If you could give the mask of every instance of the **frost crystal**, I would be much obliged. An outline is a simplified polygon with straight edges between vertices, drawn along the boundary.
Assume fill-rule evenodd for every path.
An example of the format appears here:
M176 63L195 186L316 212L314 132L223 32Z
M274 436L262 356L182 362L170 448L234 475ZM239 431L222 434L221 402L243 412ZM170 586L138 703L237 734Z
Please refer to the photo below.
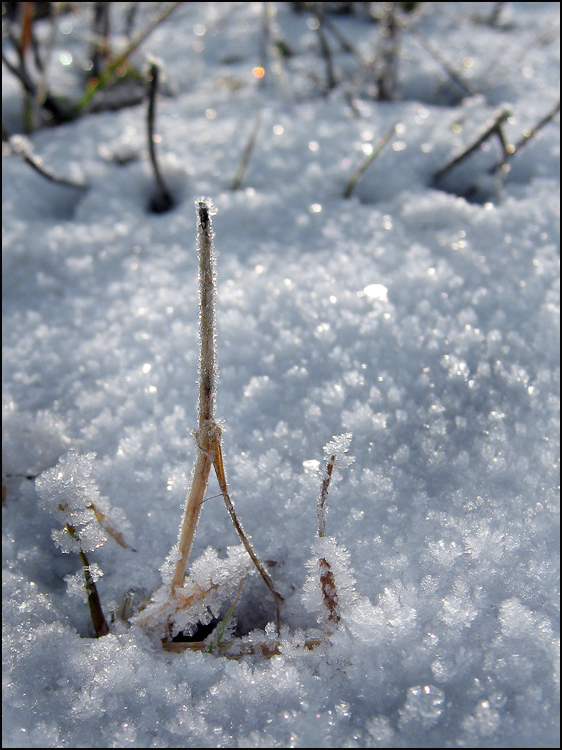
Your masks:
M95 452L80 455L76 450L70 450L60 458L56 466L46 470L37 477L35 484L37 493L45 510L56 516L62 523L77 526L89 523L96 518L91 506L99 501L99 491L95 482L91 475Z
M326 444L323 449L325 457L328 461L335 456L334 464L339 468L345 468L349 466L355 461L355 457L346 455L352 440L352 433L345 433L338 436L334 436L331 441Z
M84 582L84 570L82 569L73 574L70 574L64 577L67 584L67 593L71 596L79 597L84 602L88 602L88 594ZM88 566L88 570L92 581L95 583L103 576L103 572L97 563L93 563Z
M308 612L316 612L318 622L340 619L346 609L353 605L356 598L355 579L349 564L349 554L346 548L337 544L335 537L317 537L312 546L312 557L307 561L306 566L309 572L303 588L302 601ZM333 578L330 582L330 591L326 592L326 586L321 580L323 560L328 566ZM331 595L335 610L331 613L327 607L326 594Z
M128 524L122 512L113 513L106 498L101 497L96 482L91 476L95 456L93 452L81 456L76 450L70 450L60 458L56 466L48 469L38 476L35 483L41 506L56 517L64 525L65 529L52 531L52 536L55 543L64 553L93 551L102 546L110 534L121 546L128 547L119 528L127 528ZM73 529L77 534L71 533Z
M100 493L95 481L91 476L95 452L80 455L76 450L71 450L61 457L55 467L45 470L36 480L36 490L43 508L57 517L61 523L65 525L65 529L52 531L52 538L64 553L81 551L86 552L95 550L102 546L107 539L107 535L97 522L94 507L100 504ZM67 526L73 528L78 534L72 534L67 530Z
M134 619L142 628L161 637L167 637L170 625L172 637L182 632L188 635L194 633L199 624L206 624L219 615L223 603L230 603L235 599L240 579L256 571L243 545L227 547L227 559L221 559L213 548L209 547L192 565L190 572L182 587L177 590L173 599L169 595L169 588L166 583L153 594L151 604L139 613ZM173 560L169 559L164 567L163 574L167 573Z

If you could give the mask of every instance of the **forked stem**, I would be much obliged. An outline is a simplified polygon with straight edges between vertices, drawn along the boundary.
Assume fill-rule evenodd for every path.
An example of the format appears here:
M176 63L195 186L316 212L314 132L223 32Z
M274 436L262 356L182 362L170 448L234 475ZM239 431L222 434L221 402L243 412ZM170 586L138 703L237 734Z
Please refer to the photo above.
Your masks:
M212 420L205 424L199 436L200 444L200 449L206 451L212 460L216 475L226 507L237 533L245 548L262 578L274 596L276 609L276 624L278 636L280 632L280 602L284 600L282 596L276 589L271 578L260 561L236 514L228 489L224 467L220 441L221 431L219 426Z
M197 201L197 245L199 260L199 282L200 314L199 335L200 339L198 425L200 431L205 421L213 419L216 386L215 319L215 282L212 223L211 218L214 208L210 200L201 199ZM199 519L212 462L211 457L203 451L199 450L194 468L191 485L181 529L178 547L178 557L171 584L171 596L175 595L177 589L182 585L196 529Z
M197 203L198 234L197 241L199 262L200 327L198 430L196 434L198 453L179 538L178 557L171 584L171 596L174 597L183 583L197 525L200 515L211 467L213 466L231 520L245 548L265 583L274 595L276 610L277 631L280 631L280 602L284 600L275 587L238 520L227 486L220 441L221 431L214 419L217 371L216 350L216 279L211 216L214 212L214 207L209 199L199 199Z

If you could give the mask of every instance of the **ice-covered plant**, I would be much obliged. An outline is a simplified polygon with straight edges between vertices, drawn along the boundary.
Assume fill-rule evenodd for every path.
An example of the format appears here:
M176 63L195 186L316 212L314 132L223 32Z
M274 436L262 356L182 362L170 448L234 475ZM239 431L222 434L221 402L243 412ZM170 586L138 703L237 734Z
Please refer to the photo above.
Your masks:
M60 521L63 528L52 530L52 538L63 553L76 552L83 567L77 574L65 577L70 595L86 596L88 603L96 637L106 635L109 631L95 583L103 574L97 563L91 565L86 554L100 548L111 535L121 546L130 547L112 517L108 501L101 497L97 484L91 475L95 453L80 454L74 450L70 450L60 458L56 466L46 470L37 477L35 484L41 506ZM119 519L121 527L125 521L124 517Z
M221 445L221 430L214 418L217 376L216 333L216 278L212 222L215 209L210 199L202 198L196 201L197 217L197 245L199 261L199 290L200 302L199 335L200 345L199 372L198 428L195 432L197 454L177 545L173 547L162 570L163 587L153 595L151 604L139 615L138 622L146 629L162 636L162 629L167 627L172 635L188 628L214 606L208 602L211 595L229 596L228 586L218 586L218 578L222 578L223 582L238 583L241 576L233 572L232 560L226 566L229 575L224 575L223 563L216 558L216 570L208 575L207 585L200 585L194 577L194 570L184 585L186 570L204 498L210 471L214 469L226 507L244 548L275 599L278 632L280 625L279 603L284 599L276 589L267 571L259 559L236 514L227 485ZM206 574L213 566L206 565Z
M327 508L326 502L335 467L343 468L352 464L355 459L347 454L352 437L350 432L335 437L323 447L326 462L322 479L321 490L317 503L317 537L312 548L312 556L307 565L309 572L303 593L303 600L308 610L319 613L318 618L329 631L336 627L341 618L342 592L348 599L353 597L353 587L355 582L348 565L349 553L332 537L326 536L326 526L325 519Z

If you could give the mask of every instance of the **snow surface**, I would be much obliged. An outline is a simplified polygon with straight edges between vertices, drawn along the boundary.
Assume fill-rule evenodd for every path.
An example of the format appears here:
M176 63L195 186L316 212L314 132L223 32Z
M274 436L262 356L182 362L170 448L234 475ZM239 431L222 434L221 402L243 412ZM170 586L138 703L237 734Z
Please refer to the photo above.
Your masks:
M284 75L261 86L251 71L259 63L262 3L184 3L141 47L133 60L146 69L148 53L161 59L168 89L157 101L158 154L178 205L165 215L146 213L154 183L146 156L145 105L88 115L73 123L32 133L32 148L54 172L88 182L87 192L50 184L14 155L3 158L3 707L3 747L337 747L559 747L559 123L554 119L515 157L502 191L496 194L486 171L499 152L491 141L449 177L448 192L432 186L432 175L505 105L514 113L504 128L512 143L549 111L559 96L559 3L505 3L499 26L488 25L493 3L425 3L416 27L479 91L467 98L407 31L402 38L397 102L379 103L358 90L353 113L344 83L324 98L325 67L309 16L276 2L274 24L294 54L284 62ZM109 635L95 640L86 603L68 595L67 584L80 564L52 544L53 519L39 504L33 480L71 449L87 459L99 494L126 515L134 535L133 552L110 541L89 556L104 573L97 585L108 620L127 592L136 603L162 583L159 570L175 542L196 450L191 431L196 426L198 301L194 200L212 197L218 266L218 407L230 490L241 520L284 598L280 655L232 660L211 653L165 653L138 628L115 620ZM333 555L333 573L342 583L342 619L329 644L309 651L298 646L319 628L310 581L315 551ZM54 88L73 93L87 41L92 11L85 3L82 12L60 17L49 71ZM213 479L196 536L192 557L226 558L228 548L239 543ZM259 575L243 580L233 636L273 637L274 602ZM328 499L327 538L316 541L316 507L324 470L323 445L349 431L355 463L335 472ZM377 49L379 28L358 15L331 19L365 57ZM17 81L3 68L3 115L12 134L20 131L21 95ZM346 200L341 196L353 172L394 122L397 131ZM240 190L229 188L259 109L263 122ZM360 69L329 35L336 69L350 80ZM140 28L158 4L142 3ZM127 3L116 3L115 34ZM64 65L61 53L71 51L76 64ZM230 590L222 614L235 600Z

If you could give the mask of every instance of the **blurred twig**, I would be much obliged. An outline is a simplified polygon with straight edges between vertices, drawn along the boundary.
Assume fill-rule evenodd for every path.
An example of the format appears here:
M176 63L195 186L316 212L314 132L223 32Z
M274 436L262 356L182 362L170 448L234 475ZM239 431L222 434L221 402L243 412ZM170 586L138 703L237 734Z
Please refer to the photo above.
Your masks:
M508 156L513 156L522 150L539 131L553 119L560 110L560 100L558 100L548 113L544 116L529 130L524 131L523 136L517 141L513 147L513 151Z
M394 133L396 128L396 124L393 124L380 140L374 148L371 154L367 158L356 170L348 182L344 191L343 196L346 199L350 197L358 181L361 176L373 161L377 157L388 142Z
M274 19L274 16L276 11L273 3L265 1L262 5L262 31L260 45L260 49L261 65L265 71L265 75L259 79L259 85L263 86L268 82L268 77L267 73L268 69L273 73L278 85L285 105L289 102L286 77L283 62L283 56L281 51L285 46L279 37ZM271 57L271 64L268 63Z
M109 39L110 33L110 2L94 2L93 41L92 51L90 55L92 62L91 77L98 78L103 68L106 64L110 49L110 43Z
M98 78L93 80L92 84L74 108L75 115L79 115L87 106L94 95L111 81L119 74L119 71L132 53L137 49L154 30L158 25L168 18L168 17L182 2L171 2L165 4L164 8L155 16L145 29L140 32L134 37L120 54L106 67Z
M397 17L397 3L392 2L383 4L385 9L382 19L381 33L383 38L382 51L382 69L379 74L377 80L379 101L390 101L395 99L397 91L398 71L397 72L398 60L399 36L401 28L400 20Z
M322 57L324 58L326 67L326 91L330 92L336 87L337 83L330 47L324 32L324 3L310 3L310 9L317 21L316 31L318 36Z
M255 118L252 130L243 152L240 164L235 174L231 184L231 190L237 190L241 185L255 144L257 139L263 116L263 110L259 110Z
M155 213L164 213L172 208L174 204L173 198L165 183L157 160L156 149L156 137L154 133L155 107L156 96L158 88L159 74L159 66L154 60L150 67L148 76L149 84L149 99L147 113L148 145L151 163L153 168L157 185L157 193L151 198L150 205L151 210Z
M440 169L435 174L435 179L438 180L445 174L463 161L475 151L486 141L491 137L496 135L500 142L503 154L502 159L506 161L514 147L508 145L503 132L502 127L503 123L509 118L510 112L506 109L501 109L494 117L494 118L476 138L459 153L451 159Z
M436 46L416 31L410 30L412 38L417 41L440 66L444 70L454 83L455 83L466 93L472 96L478 92L477 88L452 67L450 63L444 58Z
M8 143L13 153L17 154L38 173L43 177L53 183L81 190L86 190L90 187L86 184L77 182L68 178L58 176L46 167L44 165L41 157L35 156L32 152L27 140L21 136L10 136L10 135L5 125L2 121L2 140Z

